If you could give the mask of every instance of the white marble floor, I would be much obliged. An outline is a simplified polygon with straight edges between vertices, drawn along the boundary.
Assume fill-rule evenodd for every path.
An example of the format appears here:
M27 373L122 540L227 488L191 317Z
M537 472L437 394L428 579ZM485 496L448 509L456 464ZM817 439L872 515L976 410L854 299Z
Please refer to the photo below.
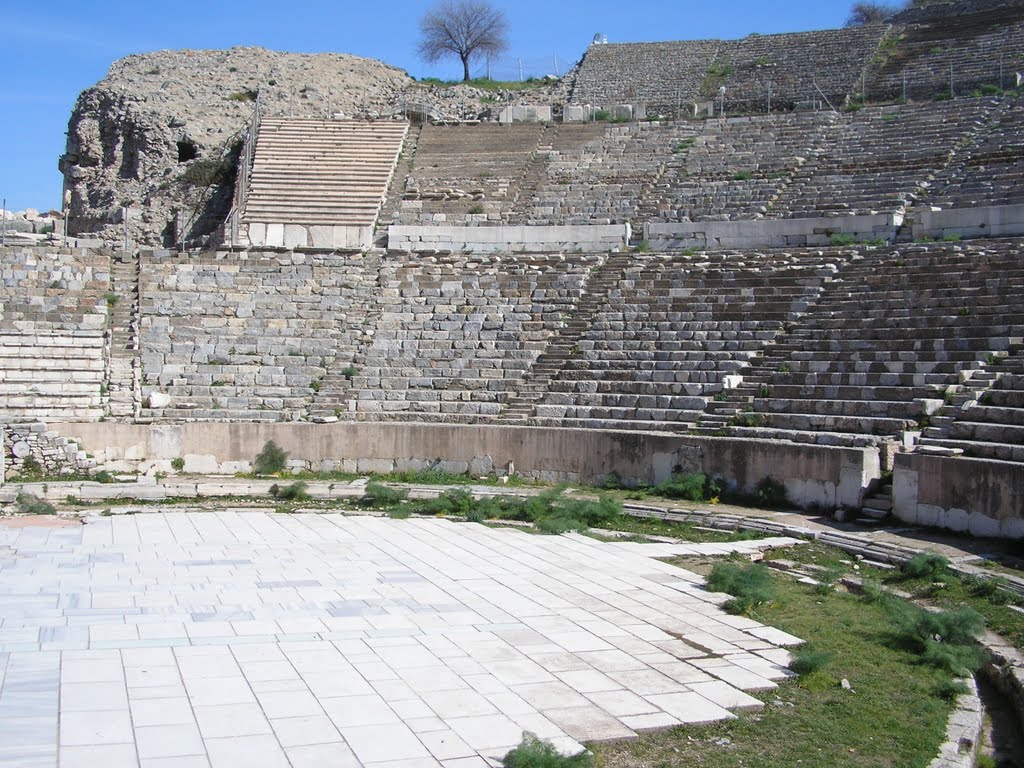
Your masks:
M529 730L570 753L585 741L628 737L640 730L733 717L735 709L760 706L748 692L772 688L784 676L791 636L718 609L725 597L703 591L700 577L653 559L675 553L751 551L771 542L695 545L608 543L576 535L549 537L446 520L225 512L167 512L103 518L77 528L0 528L0 767L103 768L418 767L472 768L493 765Z

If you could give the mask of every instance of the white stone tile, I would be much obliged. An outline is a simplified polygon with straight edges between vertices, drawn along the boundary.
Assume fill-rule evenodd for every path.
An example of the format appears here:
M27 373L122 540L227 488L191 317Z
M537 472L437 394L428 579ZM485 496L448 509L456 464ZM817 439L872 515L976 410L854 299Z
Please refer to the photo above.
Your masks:
M64 768L96 768L100 766L104 768L135 768L139 765L134 744L114 744L98 746L65 746L60 749L60 765Z
M268 734L272 732L270 725L258 704L246 704L227 704L203 706L194 705L194 714L204 740L210 739L249 736Z
M400 719L383 698L374 695L321 699L320 703L328 716L339 728L399 723Z
M127 708L120 710L83 712L79 711L63 713L60 722L60 746L81 746L131 743L133 739L131 719Z
M211 768L237 768L241 766L248 768L291 768L287 757L273 735L255 735L249 736L207 739L205 742Z
M293 768L363 768L362 764L358 761L346 743L340 741L335 743L303 746L287 748L286 753Z
M195 719L191 704L186 697L171 698L131 700L131 708L132 720L135 728L159 725L181 725L194 723Z
M299 691L265 692L258 692L256 696L266 716L272 719L303 717L323 714L323 709L315 696L307 690Z
M340 734L330 719L325 715L314 715L310 716L278 719L271 720L271 725L281 745L286 748L300 746L335 743L342 739Z
M476 754L475 750L463 741L453 730L440 730L419 734L419 738L434 757L440 760L444 760L462 757L471 757Z
M87 683L71 683L63 684L60 689L60 709L62 713L67 712L107 710L123 710L128 708L128 697L124 682Z
M151 758L171 758L196 755L203 756L206 752L198 729L195 724L179 724L142 727L135 728L135 739L140 759L145 760Z
M401 723L361 726L341 729L343 737L360 761L365 764L377 762L430 758L429 753L424 745L411 730Z

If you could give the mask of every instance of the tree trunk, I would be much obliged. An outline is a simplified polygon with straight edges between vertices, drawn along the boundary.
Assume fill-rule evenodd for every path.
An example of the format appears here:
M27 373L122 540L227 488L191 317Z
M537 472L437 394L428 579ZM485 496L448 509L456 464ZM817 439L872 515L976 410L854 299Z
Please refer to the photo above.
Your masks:
M467 82L471 80L469 62L469 55L460 55L464 68L464 82Z

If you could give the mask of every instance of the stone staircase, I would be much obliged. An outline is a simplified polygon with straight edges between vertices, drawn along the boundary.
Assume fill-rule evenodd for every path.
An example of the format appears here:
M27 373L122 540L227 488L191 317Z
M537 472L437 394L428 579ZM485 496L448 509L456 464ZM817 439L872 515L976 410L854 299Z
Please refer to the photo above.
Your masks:
M138 337L139 286L139 263L136 255L129 253L115 253L111 260L111 290L114 301L108 316L109 350L107 378L106 409L110 418L129 419L137 417L141 403L137 396L140 391L141 377Z
M374 236L374 248L386 250L388 243L388 228L391 224L398 223L404 194L409 178L413 172L422 125L410 125L399 157L385 195L385 199L378 216Z
M499 417L501 421L524 423L534 415L536 406L549 390L552 381L556 379L577 352L579 343L595 316L607 302L610 291L619 283L631 261L631 255L627 253L614 253L609 255L603 263L592 271L586 284L585 292L571 318L566 321L556 336L549 341L527 373L519 387L503 406Z
M408 123L395 121L324 120L287 118L262 118L257 137L248 193L241 219L242 225L276 224L373 226L380 210L408 128Z
M1024 347L1019 337L1006 356L996 356L984 370L978 371L960 387L948 404L923 432L918 449L926 452L941 453L1007 461L1024 461Z

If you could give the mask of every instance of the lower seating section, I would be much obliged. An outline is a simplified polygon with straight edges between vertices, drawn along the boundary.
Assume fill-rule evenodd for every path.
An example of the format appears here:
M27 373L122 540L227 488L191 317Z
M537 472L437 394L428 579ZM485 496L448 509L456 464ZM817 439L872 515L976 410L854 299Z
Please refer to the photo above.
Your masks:
M699 422L710 398L723 391L728 376L737 374L790 322L797 320L848 256L838 252L719 253L690 256L636 256L608 292L591 322L536 408L534 420L549 424L620 428L640 424L647 429L685 429Z
M286 421L303 418L327 371L350 364L367 312L375 297L378 259L360 254L216 253L173 255L163 252L143 252L140 263L143 416L167 419Z
M1003 205L1024 204L1024 95L1006 99L997 113L999 118L988 125L985 133L936 183L934 192L927 201L943 208L962 208L980 205Z
M76 249L8 247L0 249L0 416L48 419L97 419L103 415L104 352L108 305L115 303L117 297L110 293L110 257L107 253Z
M734 418L741 434L825 442L822 432L883 436L924 428L957 388L1024 333L1024 315L1018 301L1024 282L1019 241L994 241L990 243L917 245L890 249L870 249L843 269L837 279L829 284L809 315L743 372L749 411Z
M1024 462L1024 351L1018 346L1011 355L990 365L988 373L994 377L991 387L981 392L978 398L951 409L955 414L947 424L925 431L921 441L924 446L961 450L967 456L1008 461Z
M358 354L352 389L356 415L367 418L466 421L496 416L548 340L572 315L590 270L599 262L599 258L560 255L471 257L456 256L409 260L396 254L382 264L381 290L370 342Z

